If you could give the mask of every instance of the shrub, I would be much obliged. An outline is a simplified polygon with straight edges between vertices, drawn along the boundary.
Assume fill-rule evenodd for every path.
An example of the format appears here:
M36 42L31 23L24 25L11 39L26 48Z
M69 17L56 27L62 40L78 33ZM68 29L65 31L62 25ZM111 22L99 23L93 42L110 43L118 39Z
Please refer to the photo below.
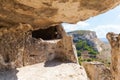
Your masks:
M90 53L89 54L95 55L99 53L95 50L94 49L94 48L88 45L86 41L80 40L76 43L76 47L78 56L80 56L83 51L86 50Z

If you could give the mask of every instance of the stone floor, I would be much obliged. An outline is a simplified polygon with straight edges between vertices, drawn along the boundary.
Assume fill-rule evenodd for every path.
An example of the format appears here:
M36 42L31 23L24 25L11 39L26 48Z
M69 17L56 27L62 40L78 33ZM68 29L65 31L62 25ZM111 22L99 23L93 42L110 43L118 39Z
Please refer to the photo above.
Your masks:
M57 60L52 60L54 61L45 62L33 65L20 68L18 68L15 70L11 70L2 72L1 70L0 74L0 80L87 80L86 72L85 72L84 68L75 63L67 63L69 62L64 63Z

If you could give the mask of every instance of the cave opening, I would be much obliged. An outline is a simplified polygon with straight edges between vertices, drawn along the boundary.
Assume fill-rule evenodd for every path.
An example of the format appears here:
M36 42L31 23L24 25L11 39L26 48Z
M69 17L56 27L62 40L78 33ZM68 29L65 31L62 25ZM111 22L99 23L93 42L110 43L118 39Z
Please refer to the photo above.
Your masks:
M58 27L56 26L51 26L51 27L44 29L40 29L32 31L32 37L38 39L40 38L44 40L50 40L61 39L62 37L61 33L60 32Z

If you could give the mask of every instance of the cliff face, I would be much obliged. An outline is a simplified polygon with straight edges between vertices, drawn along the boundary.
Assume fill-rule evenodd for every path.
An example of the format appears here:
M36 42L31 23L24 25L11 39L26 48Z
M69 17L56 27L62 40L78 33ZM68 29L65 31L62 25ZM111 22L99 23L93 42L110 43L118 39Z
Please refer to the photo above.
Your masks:
M73 41L76 42L80 40L88 41L87 42L87 44L94 48L94 50L95 50L100 53L101 52L102 52L105 47L105 45L101 40L97 38L96 32L92 31L83 30L79 30L79 31L68 32L68 34L73 36Z
M100 52L101 51L101 47L100 47L97 45L97 42L95 42L95 39L97 39L97 36L96 33L94 31L87 31L87 30L78 30L78 31L68 32L68 35L70 35L73 36L73 40L75 43L78 42L79 40L87 41L87 44L93 47L96 51ZM96 41L98 41L96 40Z
M110 51L111 48L110 45L103 42L98 38L97 37L96 32L92 31L84 30L77 30L79 31L68 32L68 35L72 35L73 36L73 40L76 45L76 41L77 42L80 40L86 41L88 45L92 47L95 51L99 53L99 54L96 55L97 58L102 60L106 62L107 61L108 62L112 61L109 59L111 58Z
M98 0L100 1L94 0L0 0L0 27L11 27L16 24L20 23L24 23L32 25L34 28L43 27L47 27L53 24L58 24L62 22L74 23L81 20L84 20L92 16L94 16L104 12L114 7L120 3L120 0Z
M107 34L107 39L108 39L111 45L112 50L111 51L111 70L113 78L112 80L120 80L120 75L119 77L120 71L120 34L110 33Z

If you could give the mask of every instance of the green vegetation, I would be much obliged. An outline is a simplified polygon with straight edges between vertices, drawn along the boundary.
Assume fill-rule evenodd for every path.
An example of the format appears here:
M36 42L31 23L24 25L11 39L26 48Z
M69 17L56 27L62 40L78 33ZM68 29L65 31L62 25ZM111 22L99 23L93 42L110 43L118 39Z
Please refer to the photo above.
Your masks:
M80 40L76 43L76 47L78 56L81 56L81 53L84 51L88 51L89 54L94 55L98 54L98 52L92 48L92 47L88 45L86 41Z
M104 63L108 68L110 65L110 61L101 59L97 57L99 53L99 52L95 50L93 46L90 46L90 44L88 44L87 39L85 40L79 40L79 42L76 38L74 41L74 42L76 46L77 51L78 59L80 65L84 62L89 62L96 61ZM75 33L81 36L85 36L92 31L87 31L81 30L83 31L76 31L72 32ZM107 50L106 48L105 50Z
M82 63L83 62L87 62L96 61L95 58L92 58L84 59L80 56L79 55L78 59L80 66Z
M85 59L80 56L79 55L78 59L80 66L82 63L83 62L89 62L96 61L101 62L105 64L105 66L110 67L110 62L109 61L105 61L100 59L95 58L91 58Z
M98 59L94 57L91 57L92 56L95 56L99 53L97 51L92 48L94 47L89 46L86 41L80 40L76 43L76 46L78 58L79 63L81 66L82 62L86 62L97 61L104 63L105 65L109 67L110 66L110 62ZM89 56L89 58L82 58L84 57L80 54L84 54L83 51L87 51L89 55L90 54L91 56Z
M104 63L108 68L110 66L110 62L109 61L105 61L100 59L97 59L96 56L98 53L95 49L94 51L94 48L88 44L87 45L87 41L83 40L80 40L75 43L76 45L77 52L79 64L80 64L81 66L82 62L89 62L94 61L98 61ZM86 51L87 51L87 55L88 54L86 58L86 55L81 55L86 53L83 52ZM84 56L85 56L85 57L84 58ZM94 56L95 56L95 57L94 58Z

